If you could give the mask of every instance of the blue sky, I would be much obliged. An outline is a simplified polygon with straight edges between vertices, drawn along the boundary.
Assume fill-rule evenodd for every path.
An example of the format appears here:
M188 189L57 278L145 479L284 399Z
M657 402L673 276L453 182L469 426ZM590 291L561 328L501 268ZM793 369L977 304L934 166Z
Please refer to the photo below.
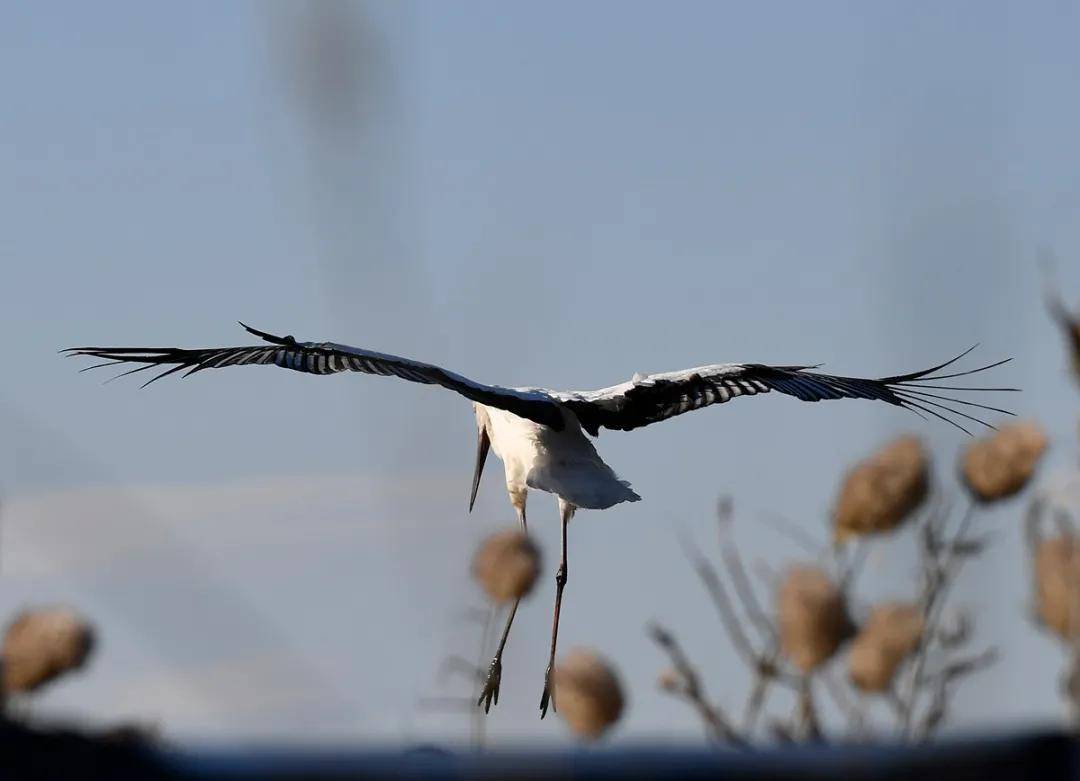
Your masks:
M465 514L474 422L465 401L446 393L367 376L319 378L259 369L213 373L140 391L133 382L104 385L54 353L81 343L212 345L246 342L235 320L306 339L329 339L422 358L489 382L583 388L611 385L634 374L722 361L823 362L836 373L875 375L923 367L981 341L981 358L1017 357L998 377L1026 390L1012 405L1056 432L1050 465L1075 463L1075 397L1058 338L1039 305L1038 253L1052 252L1065 293L1080 300L1080 167L1075 4L798 4L493 3L352 5L342 17L306 4L7 4L0 27L0 81L8 108L0 119L0 256L8 273L0 315L9 367L0 390L0 476L5 502L5 613L27 600L65 599L99 618L107 638L90 674L47 695L46 706L156 718L174 734L223 736L286 733L303 712L314 736L340 733L401 740L464 735L465 720L417 712L416 698L441 691L436 670L446 653L473 653L475 630L457 617L481 600L467 579L467 558L480 534L514 519L494 469L472 517ZM819 535L842 468L891 435L915 429L933 445L949 486L958 432L868 403L809 406L775 397L739 401L631 434L604 433L599 450L646 500L575 520L562 642L596 646L615 659L632 688L623 737L698 735L693 716L652 689L662 662L641 627L660 616L682 635L720 696L738 699L742 675L678 549L680 529L708 545L716 496L731 491L744 511L739 538L752 555L777 564L797 553L754 517L779 512ZM985 640L1003 645L1006 659L958 701L958 723L1056 718L1053 674L1031 683L1030 669L1057 669L1056 648L1027 628L1016 504L988 519L998 531L993 552L969 572L957 596L985 615ZM563 730L535 720L553 585L548 581L518 618L492 734L557 739ZM902 542L872 554L868 590L902 595L913 559ZM529 508L542 545L555 550L554 501L536 495ZM271 704L218 690L253 658L250 693L283 692Z

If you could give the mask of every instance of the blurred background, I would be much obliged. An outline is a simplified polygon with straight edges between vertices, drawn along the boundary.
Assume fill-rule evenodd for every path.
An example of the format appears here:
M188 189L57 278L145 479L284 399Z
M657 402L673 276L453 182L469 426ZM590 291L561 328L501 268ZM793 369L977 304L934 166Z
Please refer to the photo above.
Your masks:
M107 385L55 351L80 344L211 346L249 343L235 321L302 339L337 341L427 360L492 383L593 389L646 373L716 362L820 363L833 373L874 376L925 368L979 341L976 362L1015 356L989 383L1024 388L1006 404L1053 432L1045 479L1076 464L1076 398L1060 336L1042 304L1043 258L1053 258L1065 299L1080 301L1080 118L1075 3L765 4L295 2L154 4L5 3L0 24L0 194L5 366L0 394L0 617L29 604L72 603L98 626L101 641L87 674L58 683L33 704L36 713L152 723L169 739L236 740L466 741L475 727L466 709L431 706L470 693L472 683L443 673L447 657L476 655L482 597L467 564L480 537L514 522L498 468L491 466L473 514L466 513L476 427L468 404L453 394L372 376L314 377L266 369L209 373L140 390L133 380ZM962 433L871 403L808 405L775 395L698 412L629 435L605 431L597 447L645 501L578 515L570 528L570 570L559 645L599 648L619 669L629 703L613 740L700 740L699 718L655 687L664 659L644 630L656 618L677 632L717 698L739 700L750 685L685 557L680 536L712 549L718 495L737 499L736 537L748 560L777 563L807 554L763 518L780 515L825 545L829 510L843 470L892 436L914 430L931 446L948 494ZM958 693L951 717L957 729L1057 723L1059 648L1031 627L1019 503L1006 503L981 518L994 543L960 580L952 602L977 614L979 639L1001 650L1000 662ZM558 719L538 720L559 534L554 499L534 493L529 525L547 556L541 585L522 606L507 649L500 701L485 722L491 741L566 741ZM871 549L860 583L870 600L904 594L916 568L913 545L900 541Z

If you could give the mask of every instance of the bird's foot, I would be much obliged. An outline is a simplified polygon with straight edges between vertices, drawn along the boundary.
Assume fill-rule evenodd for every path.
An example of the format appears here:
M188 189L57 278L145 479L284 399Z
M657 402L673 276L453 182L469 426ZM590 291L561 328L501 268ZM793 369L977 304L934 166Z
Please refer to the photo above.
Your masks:
M550 703L552 710L557 712L557 708L554 695L554 691L551 684L552 667L549 665L545 673L545 682L540 704L540 716L542 720L546 715L549 703Z
M485 683L477 703L478 706L482 706L485 712L488 713L493 702L497 706L501 679L501 670L502 666L500 657L496 656L492 661L490 665Z

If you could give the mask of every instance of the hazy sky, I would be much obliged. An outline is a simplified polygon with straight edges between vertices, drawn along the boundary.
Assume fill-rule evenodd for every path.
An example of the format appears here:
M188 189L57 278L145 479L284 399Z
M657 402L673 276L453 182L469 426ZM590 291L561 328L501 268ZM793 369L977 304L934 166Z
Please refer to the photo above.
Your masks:
M1080 118L1075 3L906 4L374 3L365 5L5 3L0 24L0 201L6 367L0 394L0 469L4 498L2 615L27 602L70 601L98 621L104 640L87 675L56 686L40 703L51 710L156 720L172 735L465 739L468 719L417 708L419 698L467 693L463 679L439 680L447 654L475 655L478 628L465 617L483 602L468 576L468 558L483 532L514 522L496 463L490 466L475 513L465 513L475 426L467 402L446 392L370 376L311 377L267 368L214 372L141 390L130 380L107 385L55 352L84 343L204 346L247 343L235 320L305 339L338 341L431 360L487 382L590 389L645 373L721 361L825 363L830 371L872 376L922 368L981 341L976 360L1016 356L994 379L1026 389L1010 405L1055 430L1050 466L1075 463L1075 400L1059 339L1039 304L1039 251L1054 253L1065 293L1080 301ZM575 519L560 646L591 645L612 658L628 686L630 707L617 737L700 735L695 716L654 689L663 661L642 630L655 617L677 631L718 699L740 703L746 680L678 546L681 532L711 549L716 496L737 496L740 543L775 568L799 552L758 519L780 513L819 537L842 469L892 435L917 430L934 447L944 488L951 491L960 432L869 402L810 405L769 397L738 401L630 434L604 432L597 446L645 500ZM959 725L1056 719L1057 648L1028 627L1017 502L985 519L996 532L993 551L967 571L956 597L980 616L980 640L1003 647L1003 662L963 690L954 715ZM520 613L506 656L503 693L488 722L494 736L563 738L558 720L537 721L554 580L549 576ZM867 599L910 593L912 546L903 541L874 549L864 579ZM534 493L529 516L554 572L555 501Z

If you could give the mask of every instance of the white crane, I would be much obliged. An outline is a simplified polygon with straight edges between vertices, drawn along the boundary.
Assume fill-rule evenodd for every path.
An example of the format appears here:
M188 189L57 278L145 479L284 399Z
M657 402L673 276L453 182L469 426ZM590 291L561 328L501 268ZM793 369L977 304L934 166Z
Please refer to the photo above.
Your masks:
M877 379L848 378L812 372L817 366L771 366L747 363L716 364L656 375L635 375L631 381L595 391L560 391L542 388L510 388L480 383L432 364L335 343L297 341L291 336L279 337L239 324L266 344L204 349L111 347L86 347L64 350L68 355L93 357L104 360L81 371L117 364L140 364L117 377L163 366L168 367L143 385L185 369L184 377L203 370L242 365L274 365L306 373L327 374L348 371L395 376L418 383L439 385L472 400L478 429L478 445L468 509L473 506L489 447L503 460L508 493L522 528L527 530L526 499L529 488L556 494L561 522L561 547L549 658L540 706L542 719L552 698L550 680L555 653L562 597L567 578L567 526L576 509L603 509L641 497L602 460L587 434L596 437L602 428L628 431L740 396L752 396L775 390L807 402L846 398L877 400L942 419L968 433L951 415L992 428L991 424L949 405L956 404L1010 415L1004 410L932 391L1015 391L1011 388L975 388L939 385L934 383L991 369L1010 359L962 372L936 374L975 349L927 370ZM479 701L487 711L498 698L503 651L518 603L513 604Z

